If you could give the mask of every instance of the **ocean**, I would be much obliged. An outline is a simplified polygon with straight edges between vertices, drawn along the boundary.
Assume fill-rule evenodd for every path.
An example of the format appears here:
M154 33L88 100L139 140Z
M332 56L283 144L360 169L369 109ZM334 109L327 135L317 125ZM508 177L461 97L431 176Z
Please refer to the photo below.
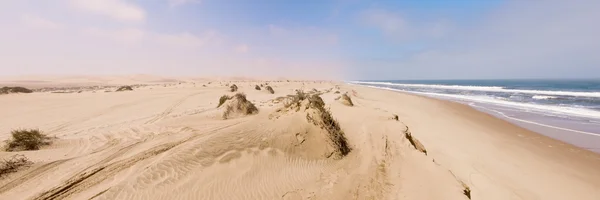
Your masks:
M412 80L408 81L398 80L390 80L386 81L350 81L350 83L391 90L413 93L467 104L477 109L505 119L521 126L537 132L593 151L600 152L600 80Z

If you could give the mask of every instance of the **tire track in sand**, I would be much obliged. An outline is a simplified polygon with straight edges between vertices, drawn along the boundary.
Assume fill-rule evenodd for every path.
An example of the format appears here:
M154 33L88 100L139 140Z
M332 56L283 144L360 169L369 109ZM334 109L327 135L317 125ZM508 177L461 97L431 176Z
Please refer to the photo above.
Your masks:
M173 112L173 110L184 102L188 99L196 95L200 94L202 93L195 93L187 95L186 96L178 100L173 104L168 107L163 112L149 120L144 123L145 124L150 124L162 119L166 117Z

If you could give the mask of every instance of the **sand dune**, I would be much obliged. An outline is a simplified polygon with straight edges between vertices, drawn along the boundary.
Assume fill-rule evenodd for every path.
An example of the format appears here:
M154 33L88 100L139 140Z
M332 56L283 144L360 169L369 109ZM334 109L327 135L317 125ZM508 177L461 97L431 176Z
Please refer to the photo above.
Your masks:
M600 161L597 155L519 128L461 105L415 96L332 82L269 82L276 94L254 89L262 81L234 82L259 112L239 112L224 119L223 114L234 100L217 107L221 95L234 95L224 81L186 83L160 87L146 86L123 92L90 92L62 94L44 93L0 95L1 117L0 140L10 139L10 131L16 128L38 128L54 139L52 144L36 151L0 152L2 159L21 153L34 163L0 178L0 199L470 199L599 199L600 175L597 171ZM317 109L310 99L293 102L298 88L321 96L325 109ZM353 106L338 101L336 91L349 94ZM338 123L339 129L331 128L332 124L322 118L322 112L328 112ZM399 115L399 121L392 119L394 114ZM152 78L140 77L145 83Z

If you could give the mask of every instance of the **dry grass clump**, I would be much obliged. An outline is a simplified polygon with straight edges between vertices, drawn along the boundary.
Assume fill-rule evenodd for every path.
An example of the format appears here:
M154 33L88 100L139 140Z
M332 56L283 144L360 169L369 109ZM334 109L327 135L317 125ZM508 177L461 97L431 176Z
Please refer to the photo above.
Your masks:
M119 87L116 91L116 92L125 91L131 91L133 90L131 86L123 86Z
M346 156L352 150L348 143L344 133L339 124L332 116L330 110L324 108L325 104L320 95L312 95L308 98L309 102L309 107L317 110L318 120L315 119L309 115L306 116L310 121L317 122L316 124L329 133L328 136L332 144L335 148L340 157Z
M255 87L255 90L261 90L261 86L260 88L257 84Z
M327 136L334 151L328 157L334 156L338 158L344 157L352 150L345 136L344 132L337 121L333 117L329 109L325 109L325 103L318 93L316 94L306 93L301 90L296 90L296 94L280 98L286 98L289 100L284 105L285 109L299 111L303 108L307 113L306 117L309 122L319 127L327 132Z
M11 131L12 137L7 143L8 144L6 148L7 151L33 150L38 150L41 146L50 144L49 140L50 138L43 134L40 130L36 129L19 129Z
M18 154L12 156L7 159L0 160L0 178L10 173L16 172L19 168L31 165L33 163L32 162L28 160L28 158L23 155Z
M399 121L399 119L398 115L394 114L393 115L392 119L398 121Z
M258 113L258 108L251 102L246 99L246 95L242 93L238 93L229 99L231 100L226 106L225 111L223 114L223 119L227 119L234 114L245 115L249 115Z
M296 112L300 110L302 102L310 97L310 94L306 93L302 90L296 90L296 95L289 95L286 97L280 97L277 99L282 98L287 98L288 100L288 101L284 103L284 107L287 108L295 108L296 110L295 109Z
M29 89L22 87L3 87L1 88L0 89L0 94L20 93L32 93L33 91Z
M220 97L218 106L216 107L218 108L222 105L228 100L232 98L233 97L231 97L227 95L224 95Z
M274 94L274 91L272 87L270 86L266 86L266 89L269 93Z
M234 84L230 86L230 91L232 92L236 92L238 90L238 86L235 84Z
M334 94L340 94L340 91L335 91Z
M354 106L354 105L350 97L351 96L349 96L345 93L346 94L342 94L341 97L341 103L348 106Z

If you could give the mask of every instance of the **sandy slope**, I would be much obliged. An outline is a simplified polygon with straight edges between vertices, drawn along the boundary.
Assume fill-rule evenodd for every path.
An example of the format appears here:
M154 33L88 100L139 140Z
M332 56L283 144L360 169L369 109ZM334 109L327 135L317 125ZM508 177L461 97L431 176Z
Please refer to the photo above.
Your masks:
M404 94L336 83L305 83L271 82L276 94L254 90L255 83L235 83L259 109L259 114L222 120L223 107L216 109L220 95L233 94L218 82L168 86L148 86L125 92L90 92L61 94L45 93L0 95L0 140L9 139L11 129L39 127L51 136L57 137L53 144L38 151L0 152L0 157L5 158L15 154L23 154L34 161L34 165L0 179L0 199L371 199L468 199L464 192L465 187L470 187L472 199L599 199L600 173L598 169L600 162L597 155L519 128L462 105ZM344 131L352 151L344 157L331 156L335 150L328 138L327 132L306 119L311 110L281 109L284 103L273 100L300 88L332 91L321 96ZM350 94L355 106L349 107L336 100L338 90ZM408 131L426 148L426 153L417 150L405 136ZM399 114L400 121L391 120L392 114Z

